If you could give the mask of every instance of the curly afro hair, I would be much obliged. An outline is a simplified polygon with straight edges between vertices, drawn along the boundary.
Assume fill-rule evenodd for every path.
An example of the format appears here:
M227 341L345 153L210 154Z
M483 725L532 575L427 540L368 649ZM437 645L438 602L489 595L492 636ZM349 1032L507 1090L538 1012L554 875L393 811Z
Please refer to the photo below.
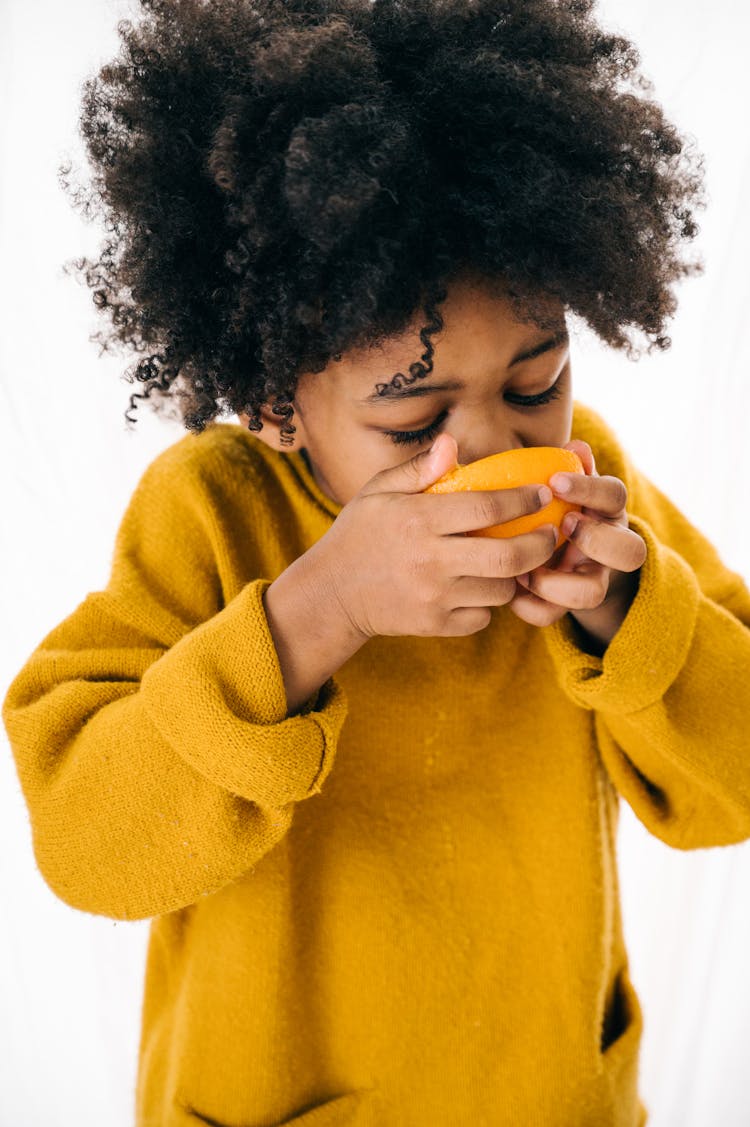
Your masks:
M198 434L218 415L248 414L250 430L261 430L260 404L282 416L281 444L293 445L292 402L300 374L320 372L349 348L369 347L405 330L422 308L429 322L419 335L427 351L393 382L420 378L432 368L430 334L443 326L437 307L452 279L468 274L501 285L523 319L545 324L540 299L556 298L609 345L636 359L640 353L625 329L641 330L651 348L667 349L665 322L677 308L671 285L704 265L681 260L682 244L698 234L694 211L703 206L703 159L667 120L638 67L641 59L633 43L596 25L589 0L140 0L141 22L121 21L119 55L83 83L80 127L94 177L71 192L69 160L59 171L61 185L87 220L102 215L108 235L97 260L73 260L111 326L90 338L103 345L124 344L141 356L122 377L145 387L131 396L126 421L137 399L149 399L157 413L172 399L171 417Z

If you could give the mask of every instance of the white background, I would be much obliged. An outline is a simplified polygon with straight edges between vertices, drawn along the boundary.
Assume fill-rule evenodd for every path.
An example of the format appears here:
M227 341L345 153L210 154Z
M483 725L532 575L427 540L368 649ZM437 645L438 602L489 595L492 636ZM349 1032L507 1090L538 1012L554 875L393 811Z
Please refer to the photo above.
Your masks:
M185 432L141 408L136 432L126 432L123 416L132 387L119 379L130 358L104 355L87 338L100 327L88 290L62 274L61 263L82 253L95 254L102 233L83 224L57 185L57 166L68 153L79 163L83 150L76 134L81 82L117 50L116 21L130 9L115 0L6 0L0 11L0 318L0 468L3 492L1 693L41 639L90 592L106 585L114 535L133 488L149 461ZM633 363L601 346L587 329L573 340L575 396L602 412L639 465L716 545L728 566L750 578L750 346L747 338L750 165L746 55L748 19L742 0L605 0L598 9L604 24L635 39L658 97L679 129L693 136L707 159L709 208L700 215L699 250L707 266L704 276L681 283L679 312L671 324L672 351ZM35 868L27 816L9 747L0 736L0 1127L131 1127L147 922L121 923L75 911L52 896ZM649 1127L747 1127L750 1122L750 844L680 854L649 836L622 801L619 843L624 919L633 977L645 1010L640 1087L651 1114Z

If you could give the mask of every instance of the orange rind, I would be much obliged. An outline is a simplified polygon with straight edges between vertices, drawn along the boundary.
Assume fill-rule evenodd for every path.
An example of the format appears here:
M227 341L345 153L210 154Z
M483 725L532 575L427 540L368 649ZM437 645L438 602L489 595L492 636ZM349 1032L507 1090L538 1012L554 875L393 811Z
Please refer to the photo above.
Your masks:
M425 493L442 493L512 488L528 484L546 484L555 472L585 473L581 459L572 451L557 447L525 447L506 451L469 463L457 466L425 489ZM538 511L499 524L469 532L468 535L501 538L507 538L531 531L545 524L553 524L558 530L557 548L566 538L559 529L566 512L580 511L580 506L555 497Z

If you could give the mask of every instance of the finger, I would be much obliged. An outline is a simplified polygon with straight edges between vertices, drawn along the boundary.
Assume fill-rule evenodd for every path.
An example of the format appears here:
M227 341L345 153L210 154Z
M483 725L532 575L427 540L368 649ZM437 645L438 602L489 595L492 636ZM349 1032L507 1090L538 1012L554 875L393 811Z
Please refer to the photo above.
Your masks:
M449 603L452 609L504 606L514 597L516 591L515 578L479 578L467 575L455 578L448 589L447 597L444 601Z
M552 499L548 489L543 497L538 491L544 487L543 483L503 489L462 491L453 493L435 494L425 493L420 500L420 505L428 515L429 528L442 535L465 532L486 528L537 512Z
M594 455L592 449L588 443L579 439L573 439L562 448L571 450L579 456L583 465L586 475L596 475L596 471Z
M588 562L589 558L581 551L569 540L565 540L561 549L559 549L549 562L547 560L547 566L556 570L566 572L575 570L581 563Z
M569 539L588 559L615 570L626 572L636 571L645 564L647 549L644 540L637 533L622 525L603 522L582 514L570 513L563 519L562 530Z
M418 453L411 458L380 470L360 489L359 496L367 496L373 493L392 492L411 494L420 493L434 484L447 472L456 467L457 442L450 434L441 433L431 447Z
M550 625L563 617L567 612L567 608L550 603L532 593L519 588L517 594L508 604L509 608L522 620L532 625L540 627Z
M618 519L624 515L627 502L627 491L623 482L618 478L608 475L585 476L580 474L556 473L550 477L550 486L555 494L566 501L594 510L603 516Z
M448 573L457 577L500 578L513 578L548 562L554 554L557 540L557 529L551 525L545 525L538 529L505 539L484 537L447 537L444 541L444 558Z
M581 565L576 572L559 572L542 566L528 576L527 590L541 599L562 608L573 610L595 609L603 603L608 593L610 569L598 564Z

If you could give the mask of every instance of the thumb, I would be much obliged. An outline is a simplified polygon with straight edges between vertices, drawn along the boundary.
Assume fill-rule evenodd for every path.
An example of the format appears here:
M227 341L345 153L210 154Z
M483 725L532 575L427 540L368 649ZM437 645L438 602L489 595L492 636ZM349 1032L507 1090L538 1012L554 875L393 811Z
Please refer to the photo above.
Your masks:
M423 461L419 462L420 454L412 461L416 462L422 485L422 489L432 484L445 474L457 467L457 443L454 437L446 433L437 436L430 449L424 453Z
M457 465L457 444L455 438L444 433L437 437L430 448L399 464L379 472L362 492L392 492L415 493L421 492Z
M576 439L572 439L563 448L571 451L578 455L583 465L585 473L590 476L599 476L596 470L594 456L591 446L585 441Z

